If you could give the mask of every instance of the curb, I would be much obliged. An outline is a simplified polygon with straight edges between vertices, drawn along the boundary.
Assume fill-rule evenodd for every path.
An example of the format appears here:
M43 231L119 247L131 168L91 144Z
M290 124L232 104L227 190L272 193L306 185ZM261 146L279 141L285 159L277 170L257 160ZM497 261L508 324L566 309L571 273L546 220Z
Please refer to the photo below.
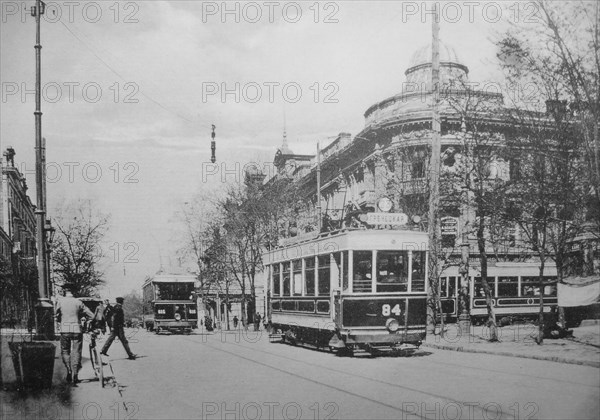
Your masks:
M598 368L600 368L600 362L596 361L570 359L561 357L531 355L521 354L503 351L493 351L480 349L476 349L462 346L449 346L423 342L421 346L425 347L453 351L471 353L477 353L497 355L511 357L515 357L539 360L550 361L569 364L582 365Z

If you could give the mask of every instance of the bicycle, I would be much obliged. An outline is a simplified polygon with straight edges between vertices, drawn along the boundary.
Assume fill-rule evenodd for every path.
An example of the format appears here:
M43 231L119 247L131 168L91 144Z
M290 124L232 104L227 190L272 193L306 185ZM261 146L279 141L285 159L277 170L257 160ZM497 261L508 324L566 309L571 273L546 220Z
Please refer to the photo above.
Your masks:
M90 338L90 342L89 346L90 358L93 370L96 377L99 381L100 387L104 388L106 376L105 374L104 367L107 366L109 367L111 375L109 378L114 378L114 373L111 363L103 361L102 356L96 342L97 337L101 334L99 329L89 329Z

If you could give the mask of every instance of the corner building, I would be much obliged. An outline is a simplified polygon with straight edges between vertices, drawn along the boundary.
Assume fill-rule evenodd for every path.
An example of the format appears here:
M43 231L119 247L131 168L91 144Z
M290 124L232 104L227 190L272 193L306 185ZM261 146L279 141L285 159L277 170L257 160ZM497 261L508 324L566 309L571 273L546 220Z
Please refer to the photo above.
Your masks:
M320 163L322 232L348 229L425 231L428 211L428 178L432 136L431 45L416 51L405 74L401 92L370 106L364 114L365 128L353 137L347 133L340 133L335 140L320 151ZM519 128L508 118L502 93L495 89L477 90L469 86L469 68L461 61L452 47L442 44L440 48L440 102L441 132L440 217L443 253L447 256L441 278L442 309L448 321L458 317L458 298L461 285L461 245L469 245L469 281L467 287L471 318L476 322L488 316L480 276L479 258L473 226L477 209L469 201L456 177L464 160L465 137L472 128L469 121L475 121L477 132L489 139L489 148L503 148L507 138L519 135ZM537 281L539 263L534 252L525 245L518 227L499 233L486 232L489 251L488 280L491 284L497 316L535 316L539 308L539 297L542 292L547 309L556 303L556 285L548 285L540 292ZM278 173L266 183L265 189L282 179L289 179L296 189L297 201L289 210L289 220L281 226L282 243L300 242L305 238L313 237L318 229L317 171L317 156L295 154L290 150L284 132L283 145L277 151L274 162ZM485 168L488 181L500 180L507 181L519 174L519 163L493 153ZM545 271L548 281L556 278L556 266L548 264ZM395 213L406 215L406 222L399 224ZM380 216L387 211L390 216Z

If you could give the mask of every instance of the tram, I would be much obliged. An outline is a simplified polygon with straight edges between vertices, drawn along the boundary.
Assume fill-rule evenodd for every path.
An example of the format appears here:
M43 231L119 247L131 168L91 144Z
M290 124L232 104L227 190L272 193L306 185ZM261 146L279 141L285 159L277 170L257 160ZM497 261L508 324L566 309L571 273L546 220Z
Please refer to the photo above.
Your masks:
M162 332L171 332L190 333L198 324L197 305L193 298L193 293L196 279L193 275L158 274L146 279L142 287L143 293L143 308L144 324L148 330L153 331L158 334Z
M538 315L541 292L543 295L545 312L550 312L552 307L557 305L557 281L556 266L548 263L545 268L543 290L540 289L539 280L539 263L499 262L488 267L488 280L492 293L492 302L496 316L500 320L505 317L508 322L519 320L536 319ZM461 278L457 267L450 267L442 273L440 280L441 290L441 302L442 310L447 321L455 321L458 313L458 296L461 285ZM481 277L471 275L468 288L471 322L477 325L484 323L487 319L487 307ZM477 267L473 267L470 271L476 271Z
M380 352L416 349L421 345L426 333L427 267L428 238L425 232L371 229L367 230L347 230L325 233L308 240L291 243L269 251L262 257L265 264L268 316L272 329L285 341L292 343L304 343L348 354L361 349L375 355Z

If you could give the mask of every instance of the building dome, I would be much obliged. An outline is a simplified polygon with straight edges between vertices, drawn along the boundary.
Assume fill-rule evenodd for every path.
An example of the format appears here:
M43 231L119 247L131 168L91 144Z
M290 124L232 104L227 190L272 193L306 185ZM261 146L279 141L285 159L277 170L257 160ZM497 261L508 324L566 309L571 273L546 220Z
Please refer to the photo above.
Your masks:
M468 67L461 62L454 48L445 44L440 41L440 80L443 85L447 85L460 80L466 81L468 78ZM405 73L406 77L407 84L417 84L420 86L426 86L430 83L432 60L432 48L431 43L416 50L411 59L409 66Z
M423 46L414 52L410 61L408 68L410 68L424 64L431 63L432 57L432 47L431 43L426 44L428 45ZM450 63L463 64L459 58L456 51L453 47L440 42L440 46L439 50L440 56L440 62Z

